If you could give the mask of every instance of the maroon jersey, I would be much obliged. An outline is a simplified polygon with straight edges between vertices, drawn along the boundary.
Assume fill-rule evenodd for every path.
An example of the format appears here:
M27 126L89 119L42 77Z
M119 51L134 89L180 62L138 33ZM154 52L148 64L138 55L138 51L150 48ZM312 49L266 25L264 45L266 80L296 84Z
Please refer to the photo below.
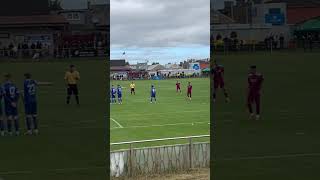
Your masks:
M223 81L224 67L220 65L217 65L213 70L214 80L217 81Z
M187 89L188 93L191 93L192 91L192 85L188 85Z
M259 74L254 74L250 73L248 77L248 83L249 93L259 93L263 82L264 80L263 75Z
M179 89L180 89L180 83L176 83L176 88Z

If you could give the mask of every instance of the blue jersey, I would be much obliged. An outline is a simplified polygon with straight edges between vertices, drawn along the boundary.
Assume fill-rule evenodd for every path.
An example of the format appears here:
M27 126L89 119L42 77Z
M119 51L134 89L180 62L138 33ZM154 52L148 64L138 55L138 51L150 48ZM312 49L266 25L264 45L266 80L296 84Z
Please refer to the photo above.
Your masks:
M27 104L31 103L36 102L36 92L37 82L35 80L27 79L24 82L24 91L25 103Z
M151 97L155 97L156 95L156 90L153 86L151 89Z
M118 97L121 97L122 95L122 88L120 87L117 88L117 93Z
M116 92L115 88L111 88L111 92L112 98L114 98L116 93Z
M5 103L5 104L9 104L13 102L16 103L19 99L19 93L18 89L12 82L8 81L3 84L3 95Z

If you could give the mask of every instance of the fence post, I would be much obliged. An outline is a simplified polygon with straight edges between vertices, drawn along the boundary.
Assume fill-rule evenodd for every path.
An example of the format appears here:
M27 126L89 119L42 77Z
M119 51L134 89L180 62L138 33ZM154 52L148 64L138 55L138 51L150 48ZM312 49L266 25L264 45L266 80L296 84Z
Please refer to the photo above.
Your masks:
M192 139L190 136L189 141L189 166L191 170L192 168Z
M129 169L128 167L129 173L129 177L132 177L133 175L132 170L133 172L132 163L133 165L132 158L132 143L130 143L130 145L129 149L130 147L129 152Z

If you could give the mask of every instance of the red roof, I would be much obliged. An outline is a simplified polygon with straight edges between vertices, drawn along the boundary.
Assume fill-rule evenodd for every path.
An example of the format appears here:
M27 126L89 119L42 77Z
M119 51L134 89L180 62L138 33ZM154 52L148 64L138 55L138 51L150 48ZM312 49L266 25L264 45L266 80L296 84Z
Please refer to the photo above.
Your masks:
M290 24L295 24L302 23L302 22L313 18L318 17L320 16L320 7L291 7L287 9L287 23Z
M209 68L210 64L208 63L200 63L200 69L204 69Z
M37 16L0 16L0 26L30 26L49 25L59 25L68 24L68 22L63 15L39 15Z

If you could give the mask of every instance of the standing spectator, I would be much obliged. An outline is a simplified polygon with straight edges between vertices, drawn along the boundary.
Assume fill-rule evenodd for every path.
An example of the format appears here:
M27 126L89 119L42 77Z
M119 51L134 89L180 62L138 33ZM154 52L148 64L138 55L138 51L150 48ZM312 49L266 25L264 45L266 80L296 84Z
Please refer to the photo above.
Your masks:
M280 39L279 37L280 45L280 49L284 49L284 35L282 34L280 34Z

